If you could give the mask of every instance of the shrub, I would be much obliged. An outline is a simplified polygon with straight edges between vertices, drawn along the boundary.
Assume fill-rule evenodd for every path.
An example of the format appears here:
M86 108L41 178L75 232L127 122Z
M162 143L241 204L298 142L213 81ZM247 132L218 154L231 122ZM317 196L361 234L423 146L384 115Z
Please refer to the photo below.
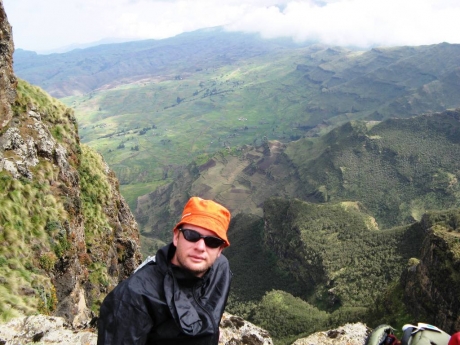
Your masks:
M57 260L57 258L55 254L51 252L47 253L45 253L40 256L39 261L40 265L45 271L49 272L53 269L55 264Z
M50 315L56 308L58 302L55 288L52 284L48 292L43 287L39 289L38 290L39 299L37 308L39 312L46 315Z

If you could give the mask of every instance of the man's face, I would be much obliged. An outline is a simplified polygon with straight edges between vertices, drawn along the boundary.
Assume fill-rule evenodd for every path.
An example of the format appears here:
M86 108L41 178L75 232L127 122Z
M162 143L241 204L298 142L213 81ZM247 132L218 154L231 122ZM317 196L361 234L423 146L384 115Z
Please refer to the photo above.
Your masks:
M179 230L174 231L173 243L176 247L176 253L172 259L172 263L190 271L195 275L199 277L203 276L206 272L220 255L222 251L222 246L217 248L211 248L207 247L203 239L201 239L196 242L187 241ZM188 224L181 226L185 229L189 229L194 230L204 236L212 236L216 237L216 234L211 231L201 228L201 227Z

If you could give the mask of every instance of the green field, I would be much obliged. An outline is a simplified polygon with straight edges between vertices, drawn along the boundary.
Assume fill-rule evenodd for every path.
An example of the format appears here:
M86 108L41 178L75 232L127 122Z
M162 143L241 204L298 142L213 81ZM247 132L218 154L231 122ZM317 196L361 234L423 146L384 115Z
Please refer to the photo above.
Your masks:
M274 139L287 141L300 137L304 132L297 128L298 114L306 101L299 91L291 92L292 97L304 100L294 103L288 98L278 96L290 88L288 83L296 84L295 76L290 75L295 60L302 57L290 56L290 61L283 60L264 65L261 61L251 61L244 65L227 67L211 71L201 71L173 79L145 81L108 90L93 92L89 95L68 97L60 100L75 110L78 121L81 140L100 152L115 171L121 183L125 196L132 206L136 195L145 194L168 180L176 166L190 163L196 156L209 154L247 144L259 144L266 140ZM279 82L284 77L284 83Z

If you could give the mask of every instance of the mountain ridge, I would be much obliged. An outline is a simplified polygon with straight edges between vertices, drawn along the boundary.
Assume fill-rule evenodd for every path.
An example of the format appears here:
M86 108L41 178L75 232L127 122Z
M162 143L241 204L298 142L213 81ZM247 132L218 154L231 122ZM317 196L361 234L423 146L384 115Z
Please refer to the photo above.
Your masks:
M40 55L25 51L18 51L15 56L15 69L20 77L42 87L55 97L61 97L93 91L105 86L115 75L115 79L138 80L156 76L167 70L166 74L171 74L171 66L175 66L174 73L181 74L194 71L201 66L200 61L206 60L212 46L216 44L223 49L224 53L211 60L211 65L206 67L216 67L230 62L234 59L233 55L252 56L262 53L267 48L255 34L228 33L221 37L228 37L221 41L217 41L213 36L223 30L199 30L192 34L186 33L171 38L160 40L146 40L107 44L68 52L60 54ZM293 43L280 43L284 40L273 40L274 44L269 44L269 49L285 46L297 46ZM188 59L190 64L196 67L181 68L179 64ZM69 81L73 84L70 88L66 85ZM248 39L253 47L249 49ZM44 72L40 72L44 66Z

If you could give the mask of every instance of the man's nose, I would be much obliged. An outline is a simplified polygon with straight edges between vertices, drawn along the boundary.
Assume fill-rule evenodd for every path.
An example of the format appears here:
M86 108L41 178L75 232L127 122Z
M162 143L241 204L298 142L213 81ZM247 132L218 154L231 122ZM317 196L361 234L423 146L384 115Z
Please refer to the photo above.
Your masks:
M197 247L202 250L204 251L206 249L206 245L203 238L200 238L196 243L196 247Z

